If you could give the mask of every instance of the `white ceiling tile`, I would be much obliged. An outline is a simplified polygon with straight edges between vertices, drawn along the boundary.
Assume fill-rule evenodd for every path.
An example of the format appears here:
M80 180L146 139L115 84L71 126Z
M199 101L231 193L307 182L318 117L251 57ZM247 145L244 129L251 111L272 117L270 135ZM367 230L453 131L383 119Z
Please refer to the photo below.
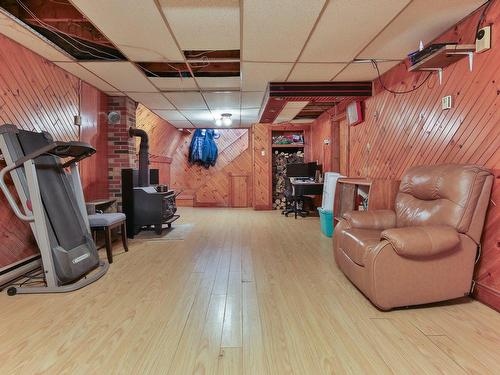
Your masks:
M145 1L129 0L72 0L72 3L132 61L145 61L149 62L160 61L181 61L183 57L178 48L165 23L161 14L154 1L150 0Z
M344 63L322 63L318 64L308 63L299 63L295 65L295 66L290 76L287 81L290 82L313 82L328 81L338 73L346 64Z
M297 114L301 112L304 107L310 102L308 101L294 101L292 102L287 102L276 118L273 122L274 123L290 122Z
M293 65L292 63L252 63L244 62L242 65L242 89L245 91L265 91L269 82L276 81L284 81Z
M104 93L109 96L127 96L123 93L118 91L119 92L115 91L105 91Z
M186 121L186 118L179 111L173 110L154 110L154 111L157 115L170 122L171 121Z
M132 63L128 62L118 62L100 61L98 62L81 62L80 64L121 91L142 92L154 92L158 90L151 84L141 71Z
M484 0L415 0L360 54L359 58L370 58L403 59L411 52L417 50L421 39L424 43L428 43L466 16L485 2Z
M30 30L20 23L3 13L2 9L0 7L0 33L6 36L47 59L50 61L73 61L73 59L61 51L49 41L39 34Z
M206 0L202 1L196 0L160 0L160 3L174 34L183 50L197 50L240 49L240 25L239 0Z
M239 108L226 108L219 110L212 111L204 110L186 110L181 112L186 116L186 118L197 127L201 127L210 128L217 127L215 124L215 119L220 118L223 113L230 113L232 121L232 127L236 127L240 125L240 112Z
M194 125L198 127L213 127L215 122L214 115L208 110L185 110L181 113Z
M174 91L193 90L197 89L197 85L193 78L189 78L157 77L150 77L149 79L158 89L166 91Z
M265 92L253 92L247 91L249 92L242 92L241 95L241 108L259 108L262 104L262 102Z
M102 91L117 91L116 88L104 81L93 73L86 69L82 66L77 63L73 62L56 62L55 64L65 70L97 88Z
M240 77L196 77L196 81L197 81L200 88L203 89L239 90L240 89L241 81Z
M294 119L289 122L291 123L295 123L300 124L307 123L311 123L315 120L308 118L301 118L297 119Z
M377 72L371 63L353 63L348 65L345 69L334 78L333 81L371 81L377 78ZM378 66L381 74L382 74L400 62L394 61L396 62L378 62Z
M207 106L202 96L199 92L164 92L164 95L179 109L207 109Z
M365 47L367 43L375 37L407 4L411 0L379 0L375 1L357 0L331 0L328 5L305 48L300 60L302 62L349 62Z
M241 123L246 125L251 124L258 122L260 109L258 108L250 108L248 109L242 109L241 112L240 116L241 120Z
M295 61L299 54L323 7L325 0L243 0L243 48L242 55L244 60L259 61Z
M211 111L215 117L215 118L219 118L224 113L228 113L232 115L231 117L233 121L234 121L240 118L240 108L238 107L225 107L227 108L222 108L213 110Z
M161 93L143 93L127 92L126 94L133 100L142 104L147 107L151 110L158 109L176 109Z
M208 104L210 109L214 110L223 108L240 107L240 99L241 93L238 91L234 91L232 92L204 92L203 94Z
M189 122L188 120L180 121L168 120L168 122L172 125L177 128L194 128L194 125Z

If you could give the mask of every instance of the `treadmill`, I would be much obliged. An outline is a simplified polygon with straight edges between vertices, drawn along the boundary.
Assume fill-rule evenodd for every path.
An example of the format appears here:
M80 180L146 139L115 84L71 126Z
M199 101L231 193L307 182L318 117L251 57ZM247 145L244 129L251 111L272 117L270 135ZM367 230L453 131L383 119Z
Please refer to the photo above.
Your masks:
M54 141L48 132L35 132L19 129L13 125L7 124L0 126L0 150L7 164L0 172L0 187L5 195L10 206L18 218L29 223L40 251L45 286L11 286L6 290L9 295L33 293L54 293L67 292L79 289L97 280L107 272L109 264L99 258L97 249L91 236L77 162L94 154L96 150L86 143ZM7 173L11 175L22 209L18 204L5 182Z

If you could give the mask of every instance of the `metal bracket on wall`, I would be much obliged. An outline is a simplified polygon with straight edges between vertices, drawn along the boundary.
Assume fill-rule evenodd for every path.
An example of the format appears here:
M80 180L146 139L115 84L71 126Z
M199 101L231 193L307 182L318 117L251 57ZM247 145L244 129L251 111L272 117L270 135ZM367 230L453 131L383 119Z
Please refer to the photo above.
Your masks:
M474 53L472 52L447 52L447 54L452 55L452 54L457 55L468 55L469 67L469 71L471 71L472 73L473 67L473 57ZM443 76L443 68L439 67L440 68L421 68L418 70L425 71L436 71L438 72L439 82L440 86L442 84Z

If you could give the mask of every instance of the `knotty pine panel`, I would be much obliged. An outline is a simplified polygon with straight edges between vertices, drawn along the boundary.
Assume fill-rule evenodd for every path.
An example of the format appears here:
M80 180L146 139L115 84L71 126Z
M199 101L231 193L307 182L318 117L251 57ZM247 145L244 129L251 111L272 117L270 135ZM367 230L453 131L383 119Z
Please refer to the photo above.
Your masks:
M136 111L136 127L148 132L149 141L150 163L151 168L159 169L160 179L161 184L171 185L171 167L172 159L183 137L182 133L172 125L141 104L139 104ZM136 139L136 149L139 150L140 138Z
M253 204L255 209L267 210L272 208L271 196L272 186L272 168L271 161L272 155L270 155L271 149L270 150L271 135L268 124L255 124L253 127Z
M52 134L55 139L66 141L78 139L78 129L74 124L74 115L78 114L78 93L79 79L65 72L61 69L32 52L0 34L0 124L11 123L25 130L46 131ZM38 252L29 226L17 219L9 208L4 196L0 194L0 252L0 269L31 256Z
M311 144L312 156L311 161L316 161L321 164L324 172L339 171L338 150L338 136L339 124L332 121L330 113L324 113L315 121L311 127ZM329 140L329 144L323 143L327 139Z
M183 133L142 106L139 106L137 112L137 127L143 129L148 132L150 142L151 168L160 168L160 179L162 183L168 184L174 189L183 191L182 196L193 198L194 204L202 206L228 206L229 200L229 186L228 173L241 173L246 172L251 173L251 155L249 151L249 129L220 129L221 135L216 141L219 154L216 165L207 169L197 165L191 165L188 161L188 154L192 135Z
M499 109L500 83L500 33L493 32L492 49L474 56L473 72L469 72L468 63L466 58L444 69L443 82L441 86L435 73L422 88L409 94L397 95L384 91L378 81L374 81L374 96L366 101L365 122L349 129L349 176L354 177L389 178L399 179L408 168L414 165L430 165L444 163L478 164L496 170L497 175L500 168L500 113ZM500 309L500 188L497 177L488 214L483 237L483 254L475 275L479 287L489 288L487 292L478 292L478 298ZM402 91L410 89L426 78L427 72L408 73L404 62L383 75L383 83L392 90ZM474 39L474 33L478 17L475 13L439 37L436 41L456 41L460 43L471 43ZM493 31L500 27L500 1L495 1L490 8L484 23L493 25ZM441 97L452 94L453 106L450 110L441 110Z
M109 199L108 164L107 115L107 96L99 90L88 84L82 82L80 92L80 113L81 119L80 136L80 140L93 146L96 150L96 154L89 158L85 159L80 162L80 172L85 198L88 201L99 199Z
M231 175L248 176L244 182L249 185L245 187L247 192L249 191L247 203L248 207L252 205L251 198L251 188L252 156L251 147L247 147L247 149L245 150L229 164L213 176L201 187L195 192L195 205L214 206L221 206L226 207L231 206Z
M136 111L136 127L144 130L148 133L149 139L150 153L157 156L172 158L177 149L177 147L182 135L181 131L157 115L141 104L139 104ZM140 141L139 137L136 141L138 148Z

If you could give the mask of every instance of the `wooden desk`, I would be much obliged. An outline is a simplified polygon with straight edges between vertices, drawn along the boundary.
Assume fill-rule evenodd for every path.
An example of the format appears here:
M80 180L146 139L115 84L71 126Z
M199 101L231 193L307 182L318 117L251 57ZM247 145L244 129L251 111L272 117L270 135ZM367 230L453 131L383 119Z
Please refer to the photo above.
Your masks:
M322 195L324 185L325 184L309 180L301 180L291 176L290 181L292 188L292 193L294 197L295 197L293 211L296 219L298 214L303 217L309 213L307 211L298 209L298 197L309 195Z
M100 211L104 212L110 208L116 201L116 199L99 199L101 200L97 200L86 202L86 206L87 212L89 215L94 214L98 211Z

